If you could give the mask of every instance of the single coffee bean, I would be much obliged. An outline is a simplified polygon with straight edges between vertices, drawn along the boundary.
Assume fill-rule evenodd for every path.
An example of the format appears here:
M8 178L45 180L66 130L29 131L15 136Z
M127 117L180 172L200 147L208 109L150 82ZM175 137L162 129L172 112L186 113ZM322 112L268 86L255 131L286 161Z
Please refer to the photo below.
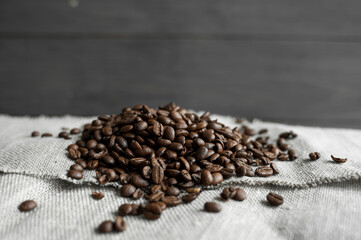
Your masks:
M334 161L338 163L345 163L347 160L347 158L340 158L334 157L332 154L331 157L333 160Z
M59 133L58 136L60 138L64 138L69 136L69 133L64 131L63 131Z
M139 188L133 193L132 197L135 199L140 199L142 196L143 198L144 192Z
M309 154L309 158L312 160L316 160L320 158L321 156L322 155L318 152L313 152Z
M275 193L271 192L267 195L267 201L271 204L269 205L276 206L283 204L283 197Z
M76 170L69 170L68 173L68 177L73 178L71 179L76 179L78 180L83 178L83 174L82 171Z
M278 157L279 160L281 161L285 161L289 160L289 155L287 154L280 154Z
M163 212L167 207L167 205L163 202L159 201L154 203L158 204L161 208L162 210Z
M182 197L182 201L185 203L189 203L195 200L198 196L198 194L194 193L191 193L187 194Z
M50 133L44 133L40 136L43 137L51 137L54 136Z
M100 192L92 192L92 196L93 198L98 200L104 198L104 194Z
M177 196L181 193L179 189L176 187L168 187L165 193L167 196Z
M242 177L246 175L247 171L246 167L242 166L240 166L236 168L236 174L238 177Z
M243 189L239 188L237 188L233 191L235 191L235 193L233 197L234 200L241 201L245 200L247 197L246 193Z
M285 132L280 134L279 137L280 138L289 139L293 139L297 137L297 134L292 131L288 132Z
M274 174L279 174L279 171L275 163L272 162L270 165L271 169L272 167L273 173Z
M160 205L156 203L150 203L143 209L143 213L146 218L150 220L154 220L158 219L161 215L162 211L162 209Z
M288 150L289 159L292 160L298 159L297 158L297 156L296 152L292 149L290 150Z
M81 130L78 128L73 128L72 130L71 128L70 134L72 134L72 135L81 133Z
M126 223L121 216L117 216L115 221L114 224L114 230L120 232L122 232L126 230L126 225L127 227Z
M271 167L265 166L261 166L263 167L259 167L257 168L255 173L259 176L262 177L268 177L272 175L273 175L273 171Z
M204 186L208 186L212 185L213 181L213 177L211 173L209 173L211 172L207 170L203 170L201 174L201 179L202 183Z
M213 173L212 174L212 179L213 177L212 185L216 185L222 182L223 181L223 177L221 173L217 172Z
M178 198L175 196L165 196L163 197L162 197L161 201L165 203L168 206L174 206L178 205L182 203L182 200Z
M83 172L84 170L84 168L79 164L73 164L72 166L71 164L70 170L75 170Z
M155 165L152 170L152 179L155 184L158 184L162 182L164 178L164 170L159 164L155 164Z
M121 216L125 216L130 214L132 211L132 205L130 204L123 204L119 207L118 212L118 214Z
M34 131L31 133L31 137L35 137L40 136L40 133L38 131Z
M83 167L84 170L87 166L87 162L84 160L79 158L79 159L76 160L76 163Z
M28 200L23 202L22 202L19 207L19 210L23 212L31 211L32 210L36 208L37 207L37 203L33 200Z
M211 212L216 213L221 211L222 209L220 205L218 203L214 202L206 202L204 205L204 210L208 212Z
M98 228L98 231L101 233L105 233L112 232L113 230L113 222L109 220L105 220L107 221L102 222Z
M131 197L134 193L136 191L136 187L134 185L130 184L126 184L122 186L120 190L120 193L122 197Z
M136 175L132 177L131 182L135 187L141 188L145 188L149 186L149 182L145 179L140 176L140 175Z

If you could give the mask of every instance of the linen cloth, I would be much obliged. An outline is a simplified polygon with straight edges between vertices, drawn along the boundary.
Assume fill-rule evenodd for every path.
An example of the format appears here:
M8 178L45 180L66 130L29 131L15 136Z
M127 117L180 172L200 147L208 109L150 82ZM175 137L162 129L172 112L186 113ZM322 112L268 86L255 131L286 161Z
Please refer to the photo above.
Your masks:
M286 125L255 120L244 124L257 130L267 128L270 141L275 140L281 132L292 130L298 134L298 138L288 141L298 154L298 160L282 162L275 160L281 174L265 178L234 177L225 181L220 185L203 191L194 202L167 209L157 221L146 220L141 216L125 216L128 227L124 233L98 234L96 228L103 220L115 220L117 209L122 203L131 202L139 203L144 200L133 201L119 196L118 184L97 185L94 171L85 171L84 178L78 181L70 179L66 176L68 168L75 162L67 157L66 147L80 137L75 135L72 140L66 140L55 137L50 138L30 137L32 131L59 133L62 127L79 127L91 121L94 117L47 117L43 116L32 118L0 115L0 239L183 239L344 239L360 239L361 203L361 130L321 128ZM224 186L241 186L247 193L247 200L240 202L231 200L224 202L218 198ZM278 207L270 207L266 201L266 196L271 190L280 194L285 198L284 204ZM34 199L39 205L34 211L24 213L18 211L18 205L26 199ZM224 210L217 214L203 212L203 204L207 201L218 201ZM211 115L211 119L216 119L232 127L239 126L233 117ZM95 200L90 197L91 191L102 191L106 196L101 200ZM347 157L348 161L343 164L334 163L330 158L331 154L340 157ZM314 151L321 152L321 158L316 161L309 161L308 154Z

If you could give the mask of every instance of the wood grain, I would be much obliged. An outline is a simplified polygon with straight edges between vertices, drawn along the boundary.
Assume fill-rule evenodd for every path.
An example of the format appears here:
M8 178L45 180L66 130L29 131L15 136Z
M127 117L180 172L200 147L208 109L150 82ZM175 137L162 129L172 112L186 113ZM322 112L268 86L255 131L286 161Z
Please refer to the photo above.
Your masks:
M173 0L156 0L152 1L140 0L111 0L103 1L95 0L79 1L79 6L75 8L69 6L68 1L48 0L2 0L0 4L0 32L11 33L71 33L75 34L84 33L132 34L139 33L144 35L155 33L160 34L171 33L179 37L189 34L205 38L205 37L220 36L232 38L248 38L252 34L254 38L277 39L328 39L352 41L356 37L357 41L361 35L361 17L360 13L361 5L360 1L346 0L316 1L312 0L297 1L293 0L247 0L243 1L233 0L202 0L198 1L188 0L179 1Z

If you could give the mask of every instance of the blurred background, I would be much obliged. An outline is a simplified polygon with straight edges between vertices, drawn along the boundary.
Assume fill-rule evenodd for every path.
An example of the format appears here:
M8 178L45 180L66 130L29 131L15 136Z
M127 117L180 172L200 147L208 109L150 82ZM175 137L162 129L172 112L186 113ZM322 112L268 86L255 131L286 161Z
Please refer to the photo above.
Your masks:
M151 1L117 0L1 0L0 5L0 113L15 115L65 115L94 115L120 112L123 107L143 103L156 107L173 101L185 108L210 111L219 114L296 124L324 126L361 128L361 2L352 0L304 1L284 0L197 0L155 0Z

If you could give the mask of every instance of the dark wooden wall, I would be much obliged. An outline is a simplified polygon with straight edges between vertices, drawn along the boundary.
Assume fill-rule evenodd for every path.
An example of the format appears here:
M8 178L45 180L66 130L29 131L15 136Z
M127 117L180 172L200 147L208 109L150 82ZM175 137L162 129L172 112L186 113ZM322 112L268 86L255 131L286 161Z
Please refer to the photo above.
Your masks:
M152 1L140 0L80 0L78 7L71 7L67 0L1 0L0 5L0 112L15 115L61 114L92 115L104 113L117 113L125 106L131 106L138 103L146 103L155 107L173 101L180 105L197 110L208 110L216 113L300 124L342 127L361 127L361 2L352 0L304 1L284 0L198 0L156 0Z

